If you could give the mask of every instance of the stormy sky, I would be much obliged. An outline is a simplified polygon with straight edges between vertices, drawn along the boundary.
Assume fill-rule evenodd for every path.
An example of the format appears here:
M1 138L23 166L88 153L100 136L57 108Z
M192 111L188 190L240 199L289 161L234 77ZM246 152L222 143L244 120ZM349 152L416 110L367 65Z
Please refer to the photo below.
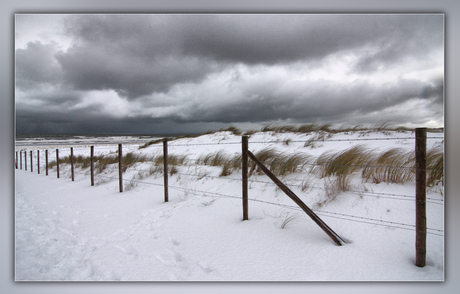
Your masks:
M329 123L343 125L374 125L380 123L411 126L442 127L444 123L444 14L141 14L77 14L71 15L49 14L16 14L15 19L15 102L17 134L141 134L194 133L234 126L244 129L256 129L269 124Z

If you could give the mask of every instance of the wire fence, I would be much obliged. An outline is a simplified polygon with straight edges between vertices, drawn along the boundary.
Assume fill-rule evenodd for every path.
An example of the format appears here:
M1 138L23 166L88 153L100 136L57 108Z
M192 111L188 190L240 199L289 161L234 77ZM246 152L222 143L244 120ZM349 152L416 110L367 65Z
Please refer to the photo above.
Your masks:
M312 209L318 214L323 216L366 224L378 226L384 226L390 228L396 228L414 231L416 231L416 227L414 224L410 224L386 220L372 218L341 213L322 210ZM196 195L207 197L229 198L234 199L241 200L241 196L231 195L219 192L215 192L197 189L192 189L180 186L169 185L169 188ZM273 202L252 198L248 198L249 201L267 204L298 211L303 211L299 207L291 205ZM135 182L141 184L164 187L163 184L140 180L134 180L123 180L127 182ZM443 236L444 230L431 228L427 228L427 233L436 236ZM119 180L115 177L105 176L99 175L98 177L114 180ZM403 200L401 199L393 199L396 200Z
M372 225L416 231L416 225L410 224L388 220L378 219L316 209L315 211L321 216ZM415 137L381 137L379 138L329 139L323 138L304 140L289 140L289 143L336 142L382 141L395 140L399 141L404 140L415 140ZM345 192L355 194L361 197L370 197L381 198L398 201L416 201L416 196L403 194L377 192L371 191L362 191L350 189ZM195 195L199 195L207 197L215 197L236 199L241 200L242 196L230 195L219 192L208 191L173 185L169 185L166 187ZM332 166L336 167L371 168L383 168L402 169L416 171L415 166L368 165L332 165L329 163L322 164L311 162L304 162L302 166L315 167ZM195 177L199 179L207 178L216 179L227 181L243 181L243 179L229 176L217 176L204 173L194 173L177 171L173 174L180 176ZM227 145L241 145L241 142L202 142L198 143L173 143L167 147L181 147ZM119 182L127 182L133 184L141 184L165 187L165 183L156 183L143 179L137 179L133 177L132 179L123 179ZM293 210L302 211L299 207L252 198L248 198L249 201L273 205ZM42 164L44 158L37 151L36 162L38 173L45 171L48 175L48 157L46 164ZM183 162L187 162L186 167L201 166L205 165L202 158L186 158ZM290 179L284 178L290 186L297 187L303 189L302 183L306 180ZM22 169L23 161L23 151L21 150L19 155L17 151L15 163L16 169ZM444 230L432 228L427 228L426 233L437 236L444 236ZM285 142L285 140L273 140L269 141L250 141L249 144L276 144ZM149 174L152 169L141 169L133 167L128 167L123 173L130 171ZM444 205L444 199L440 199L427 197L425 202L437 205ZM258 183L268 185L277 185L270 181L265 181L258 179L250 178L246 180L251 183ZM120 180L120 178L108 175L96 174L95 177L111 180ZM314 190L324 191L326 187L314 186L309 185L304 189L308 191ZM30 163L29 167L33 172L33 162L34 154L30 150ZM432 139L442 140L441 145L444 141L444 137L433 136L425 138ZM24 153L24 166L27 170L27 162L28 152ZM216 165L227 163L228 159L214 161ZM158 163L158 160L153 159L149 160L147 159L143 162ZM152 147L164 147L160 144L151 144ZM282 163L275 160L270 162L272 164ZM329 189L333 189L340 190L330 186ZM431 171L435 169L426 169L426 171ZM73 178L73 165L72 167L72 180ZM162 172L166 176L168 172Z

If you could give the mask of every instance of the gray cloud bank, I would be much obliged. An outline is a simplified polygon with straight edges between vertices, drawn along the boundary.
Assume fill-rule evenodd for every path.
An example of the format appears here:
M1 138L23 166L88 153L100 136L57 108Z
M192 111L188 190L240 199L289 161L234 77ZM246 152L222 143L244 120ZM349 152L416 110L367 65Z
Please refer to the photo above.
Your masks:
M207 128L232 124L279 122L332 122L357 124L387 121L402 124L443 124L443 91L444 15L230 15L67 15L60 24L62 33L50 42L32 38L16 49L16 133L154 133L203 131ZM28 27L20 25L28 20L29 15L16 15L16 32L18 36ZM62 44L63 36L71 42L66 49Z

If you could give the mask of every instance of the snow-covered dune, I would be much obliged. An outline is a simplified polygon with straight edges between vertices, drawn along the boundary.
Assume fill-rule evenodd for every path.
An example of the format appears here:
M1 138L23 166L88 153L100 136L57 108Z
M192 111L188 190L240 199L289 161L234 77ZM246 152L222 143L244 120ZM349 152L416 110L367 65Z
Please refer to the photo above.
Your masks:
M364 181L358 172L351 175L348 190L342 191L331 199L328 194L331 177L322 178L306 166L296 172L281 176L281 180L347 243L339 247L287 196L264 175L254 172L249 179L249 220L243 222L241 169L232 171L229 175L221 176L223 167L197 164L200 157L221 151L230 157L241 154L241 137L228 131L168 141L168 155L187 155L185 163L174 167L177 171L169 176L169 202L165 203L162 172L146 173L154 164L148 160L131 165L123 175L125 191L121 194L118 189L118 167L115 163L96 175L96 185L91 187L89 168L76 167L74 182L70 178L70 165L60 165L60 178L56 177L55 166L46 177L44 169L44 150L49 149L50 161L54 159L56 147L61 158L70 155L70 145L63 147L34 142L33 146L16 146L16 151L27 151L27 161L33 149L34 170L15 169L15 277L17 281L91 281L366 281L444 281L444 196L442 182L427 189L427 265L422 268L415 266L415 183L411 181L400 184ZM333 134L322 139L319 133L256 132L249 137L249 150L254 153L269 147L282 154L301 154L313 159L327 152L338 152L357 145L377 153L393 148L414 151L414 132L386 132L353 132ZM162 142L139 149L145 142L134 143L127 137L122 152L150 157L162 155ZM96 142L79 138L79 145L74 146L74 155L89 156L89 146ZM95 145L96 155L114 155L117 151L116 144ZM428 149L438 146L442 149L443 133L428 133ZM37 173L37 150L40 150L40 174Z

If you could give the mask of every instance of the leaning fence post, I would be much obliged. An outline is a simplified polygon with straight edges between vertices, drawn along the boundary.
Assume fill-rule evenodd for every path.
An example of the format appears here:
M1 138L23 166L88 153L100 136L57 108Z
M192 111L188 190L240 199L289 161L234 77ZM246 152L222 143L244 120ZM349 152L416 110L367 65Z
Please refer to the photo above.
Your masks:
M40 159L39 150L37 150L37 169L39 175L40 173Z
M90 160L91 176L91 186L94 186L94 146L91 146L90 149Z
M30 158L31 168L31 172L33 172L33 158L32 149L30 152Z
M48 176L48 151L46 148L45 153L45 162L46 176Z
M424 267L426 263L426 128L416 128L416 140L415 144L416 162L416 266Z
M60 150L56 149L56 154L57 170L57 178L59 178L59 151Z
M243 212L243 221L248 219L248 153L247 155L248 149L248 136L246 135L242 137L242 190Z
M163 141L163 151L164 171L164 201L167 202L168 202L169 198L168 185L168 151L167 138L164 138Z
M73 182L74 180L74 168L73 153L73 147L70 148L71 154L70 154L71 170L71 178Z

